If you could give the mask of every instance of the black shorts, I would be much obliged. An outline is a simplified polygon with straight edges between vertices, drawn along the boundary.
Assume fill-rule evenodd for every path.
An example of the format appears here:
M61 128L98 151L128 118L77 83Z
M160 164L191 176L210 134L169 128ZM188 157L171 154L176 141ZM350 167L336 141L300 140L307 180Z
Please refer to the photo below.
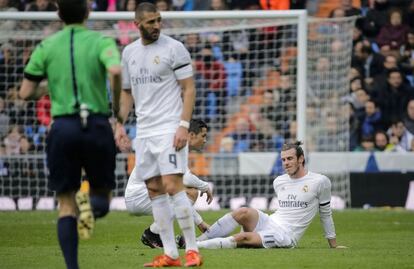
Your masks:
M115 186L115 175L116 149L113 132L107 117L97 115L93 115L88 118L88 128L82 129L79 116L64 116L55 118L48 136L46 149L47 157L47 163L49 170L49 176L48 187L52 190L61 193L78 190L80 186L81 170L83 167L92 189L113 189Z

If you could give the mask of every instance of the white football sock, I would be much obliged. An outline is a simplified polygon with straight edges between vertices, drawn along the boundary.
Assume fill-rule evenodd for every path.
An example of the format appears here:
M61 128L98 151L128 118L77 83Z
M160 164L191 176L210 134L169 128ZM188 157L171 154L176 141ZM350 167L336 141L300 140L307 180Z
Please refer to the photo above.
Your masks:
M233 236L229 236L231 237L221 238L215 238L203 241L197 242L197 246L200 248L213 249L219 249L221 248L225 249L236 248L237 246L237 244Z
M157 196L152 199L152 207L154 220L159 230L159 234L161 238L163 245L164 253L170 257L174 259L179 258L178 250L175 241L174 234L174 230L173 223L174 217L168 197L166 194Z
M194 207L190 207L192 208L192 213L195 225L198 225L202 223L203 221L203 220L200 214L196 211Z
M204 233L197 238L197 241L202 241L213 238L222 237L228 236L239 224L233 217L231 214L232 213L228 213L222 217L218 220Z
M178 223L183 233L186 244L186 251L191 250L199 251L196 243L195 230L194 223L194 219L192 213L193 213L193 209L185 191L181 191L170 197L172 198L175 215Z
M159 234L159 229L158 225L154 222L149 226L151 227L149 227L151 232L155 234Z

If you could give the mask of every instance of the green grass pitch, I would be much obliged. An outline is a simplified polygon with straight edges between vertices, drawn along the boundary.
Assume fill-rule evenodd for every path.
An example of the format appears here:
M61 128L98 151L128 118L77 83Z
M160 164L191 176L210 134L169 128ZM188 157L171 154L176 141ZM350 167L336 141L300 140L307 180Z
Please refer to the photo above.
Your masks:
M335 211L334 216L338 243L349 247L349 249L329 249L327 243L322 234L322 229L317 216L300 242L300 246L295 249L246 249L202 250L205 261L203 268L310 268L414 268L414 212L402 210L355 210ZM0 212L0 268L8 269L21 268L64 268L64 264L56 237L56 220L57 212L31 212ZM95 233L91 240L80 242L79 257L81 268L142 268L143 263L151 260L154 255L161 254L160 250L150 249L142 244L139 240L140 233L151 223L151 217L139 217L131 216L124 212L111 212L107 217L97 222ZM204 212L201 214L207 222L211 223L228 211Z

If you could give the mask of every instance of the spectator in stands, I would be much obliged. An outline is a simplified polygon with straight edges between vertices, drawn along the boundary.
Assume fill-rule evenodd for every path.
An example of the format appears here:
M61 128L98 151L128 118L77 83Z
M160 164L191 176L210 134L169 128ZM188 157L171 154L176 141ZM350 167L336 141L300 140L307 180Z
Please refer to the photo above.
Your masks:
M190 11L194 10L194 0L173 0L172 4L173 10L180 11Z
M18 97L18 91L17 87L11 87L8 92L6 98L8 105L7 111L10 118L10 124L25 125L33 125L35 122L35 113L34 102L28 102L19 98Z
M210 0L210 10L215 11L223 10L227 10L229 9L226 2L224 1L226 0Z
M383 116L383 119L386 126L389 126L391 119L396 118L400 119L403 117L407 107L408 101L413 97L414 93L413 88L404 81L402 73L399 69L394 68L394 69L389 70L386 84L378 87L373 90L372 96L373 100L378 104Z
M379 33L381 28L387 23L387 19L388 11L390 7L389 0L374 0L374 4L373 8L370 8L367 13L363 20L363 25L362 27L364 36L368 38L370 41L374 41L376 37Z
M20 144L19 142L23 132L21 127L17 125L13 125L15 126L12 126L7 135L4 139L3 142L5 146L6 155L12 155L19 154L20 152Z
M392 69L398 68L398 61L396 56L394 55L387 55L385 58L383 65L384 68L382 72L378 74L374 77L374 80L371 91L369 92L371 93L373 89L381 87L387 83L388 72Z
M365 88L364 82L362 77L358 76L353 78L350 81L350 93L352 93L358 90L358 89Z
M341 0L341 3L340 8L344 10L345 12L345 16L357 16L361 15L361 11L359 8L352 6L352 0Z
M402 23L402 14L400 10L395 9L395 10L390 11L389 18L389 22L381 28L379 34L376 39L378 44L381 49L385 46L389 47L393 51L399 50L400 46L406 42L406 36L409 31L409 27Z
M34 152L34 148L33 141L29 138L26 136L22 135L19 140L19 146L20 154L31 154Z
M414 99L412 99L408 102L407 107L407 113L404 118L403 122L408 132L414 136Z
M163 11L171 11L172 9L172 4L170 0L155 0L155 4L158 10L162 12Z
M259 105L250 105L249 117L249 121L251 122L254 127L257 137L257 143L252 143L249 148L253 151L268 151L273 150L273 139L277 134L275 129L271 121L266 118L262 113Z
M403 9L404 15L403 14L404 22L412 29L414 29L414 1L411 1L407 9Z
M28 5L26 11L44 11L42 12L49 11L56 11L57 9L56 5L48 0L35 0L34 2Z
M381 151L390 152L395 150L395 145L389 143L389 138L386 132L382 130L377 130L379 131L376 131L374 136L375 142L374 140L375 146L375 150L377 151Z
M227 137L223 137L220 142L220 150L219 148L220 153L233 153L234 151L234 139L230 136L225 136Z
M44 126L49 126L51 122L51 112L50 114L51 105L49 95L45 95L36 101L36 117L39 123Z
M9 126L10 118L7 113L6 108L6 104L4 99L0 96L0 138L4 137L7 133L9 129Z
M362 137L360 145L355 148L354 151L370 151L368 152L374 151L375 147L374 138L371 134L371 136L364 136Z
M16 12L17 10L16 8L11 6L9 2L9 0L0 0L0 12ZM0 30L12 30L14 29L16 25L16 21L12 20L1 20L0 23ZM0 40L0 42L2 41L4 40Z
M361 128L362 136L370 136L374 135L375 131L382 129L382 119L381 112L378 108L374 101L370 100L368 100L365 104L365 110L364 117L362 121L362 126Z
M210 112L209 119L206 119L207 123L211 120L222 123L225 121L226 107L226 75L224 65L220 62L214 59L213 52L211 46L207 45L207 46L201 49L200 53L201 59L196 60L195 64L196 66L196 72L201 75L202 79L204 82L201 91L204 90L203 96L205 101L204 106L209 108Z
M21 58L17 57L17 52L15 47L10 43L7 42L2 44L0 48L1 52L0 59L0 96L5 97L9 88L13 87L19 80L22 77L24 65Z
M387 134L389 135L390 139L390 143L394 144L396 148L396 151L401 152L403 152L410 151L411 147L411 142L414 138L413 135L408 132L404 125L403 121L397 118L393 120L390 128L388 129Z
M360 129L360 121L355 112L355 108L353 106L349 101L345 104L347 105L347 109L349 120L349 150L352 151L359 145L361 134Z
M409 29L411 30L407 33L406 42L406 43L400 47L400 54L401 60L400 58L401 63L400 65L405 74L411 76L413 75L414 65L414 29Z
M134 40L137 34L137 29L133 21L129 20L130 21L127 21L122 20L117 22L116 27L118 29L119 37L119 42L122 46L126 46L127 45L132 41ZM125 5L123 8L124 11L130 12L134 12L136 8L137 4L137 0L127 0L125 1Z
M329 18L341 18L345 17L345 10L339 7L337 8L336 8L332 10L331 11L329 15Z
M381 54L377 53L372 50L370 42L366 40L356 43L354 47L354 52L352 60L352 67L359 68L357 69L362 70L362 75L364 78L365 83L367 87L373 84L373 78L382 72L384 68L383 66L384 58Z
M237 153L249 151L251 144L251 142L255 139L255 135L253 134L253 130L248 119L244 117L241 117L237 119L234 132L231 135L234 141L233 153Z
M199 56L199 52L200 52L203 46L203 45L201 42L200 37L198 33L190 33L186 35L185 34L184 44L187 49L189 52L193 60L194 59L200 58Z

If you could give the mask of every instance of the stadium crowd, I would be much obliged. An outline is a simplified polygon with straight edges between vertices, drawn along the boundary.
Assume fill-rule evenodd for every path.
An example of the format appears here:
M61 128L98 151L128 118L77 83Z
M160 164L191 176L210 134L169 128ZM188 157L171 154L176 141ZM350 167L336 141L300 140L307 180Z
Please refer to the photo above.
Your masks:
M288 26L257 29L189 34L179 37L192 55L196 72L197 96L194 116L207 122L212 128L212 133L220 134L208 149L213 152L277 151L285 141L296 137L297 125L295 116L296 102L294 65L296 50L294 43L282 45L278 40L291 34ZM350 138L347 144L350 151L396 151L401 152L414 151L414 1L404 0L378 0L362 1L358 7L352 6L352 0L342 0L340 5L331 11L329 17L359 16L353 30L351 70L348 77L349 94L340 100L349 113ZM62 24L54 22L19 21L3 20L0 24L0 31L18 30L12 40L0 37L0 155L42 153L51 119L49 98L46 94L36 102L19 100L17 93L25 64L38 40L23 38L24 30L39 30L44 34L55 32ZM307 8L313 15L319 2L315 0L302 1L218 0L155 0L150 2L155 3L161 11L174 10L223 10L296 9ZM0 0L0 12L21 11L56 11L54 0ZM89 2L92 11L133 11L140 0L98 0ZM313 81L335 81L329 70L342 67L328 58L320 57L314 64L308 78ZM131 21L117 21L110 27L118 32L118 44L121 48L130 43L136 36L137 30ZM318 140L313 143L321 146L312 149L320 151L338 150L324 146L330 138L338 135L337 127L339 123L335 117L326 117L326 135L311 134ZM344 42L334 38L330 47L333 53L340 51ZM307 112L309 120L317 121L319 117L311 106ZM335 33L335 27L331 25L317 29L322 33ZM133 136L135 126L131 121L128 131ZM318 84L317 87L332 87L332 85Z

